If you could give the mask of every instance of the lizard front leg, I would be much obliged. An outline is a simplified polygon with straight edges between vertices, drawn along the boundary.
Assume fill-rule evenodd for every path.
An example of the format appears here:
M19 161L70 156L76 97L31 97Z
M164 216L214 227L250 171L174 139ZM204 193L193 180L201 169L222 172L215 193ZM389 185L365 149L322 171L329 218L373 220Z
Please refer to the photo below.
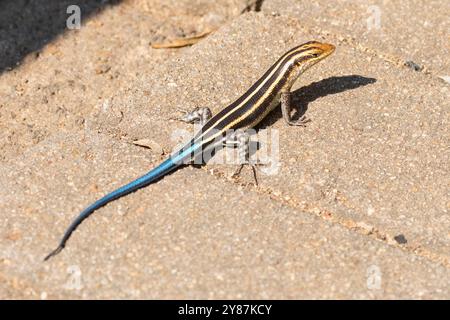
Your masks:
M293 121L291 115L292 107L293 109L292 102L292 93L290 92L282 92L280 98L282 114L284 119L288 125L295 126L301 126L305 127L307 122L311 121L305 116L300 117L297 121Z

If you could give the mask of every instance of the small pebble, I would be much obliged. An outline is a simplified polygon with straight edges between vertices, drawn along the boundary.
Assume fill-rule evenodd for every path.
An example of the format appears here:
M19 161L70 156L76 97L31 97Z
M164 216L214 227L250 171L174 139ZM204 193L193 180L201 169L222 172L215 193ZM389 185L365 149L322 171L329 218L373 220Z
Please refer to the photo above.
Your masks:
M423 66L421 66L410 60L404 63L405 66L415 71L419 71L418 72L423 70Z
M403 234L400 234L396 236L395 235L394 239L397 243L402 244L406 244L407 242L407 240Z

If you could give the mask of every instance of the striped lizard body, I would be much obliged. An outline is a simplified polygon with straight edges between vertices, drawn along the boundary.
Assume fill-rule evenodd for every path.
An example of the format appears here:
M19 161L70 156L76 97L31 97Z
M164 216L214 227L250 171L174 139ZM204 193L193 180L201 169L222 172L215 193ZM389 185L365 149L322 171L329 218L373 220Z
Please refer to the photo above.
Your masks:
M260 122L281 102L283 118L291 125L303 125L306 119L302 118L295 122L291 120L290 113L292 106L290 90L297 78L305 71L318 62L330 55L335 49L334 45L312 41L291 49L283 55L267 70L265 74L250 87L241 97L208 120L206 118L212 114L207 108L203 108L203 112L194 111L195 116L189 115L185 120L191 122L197 119L205 123L190 142L173 154L166 160L146 174L106 195L83 210L67 229L57 248L48 255L45 260L59 253L65 246L72 233L79 225L85 219L98 209L110 202L135 191L156 181L185 163L204 153L206 149L217 143L227 139L226 133L235 130L243 130L252 128Z

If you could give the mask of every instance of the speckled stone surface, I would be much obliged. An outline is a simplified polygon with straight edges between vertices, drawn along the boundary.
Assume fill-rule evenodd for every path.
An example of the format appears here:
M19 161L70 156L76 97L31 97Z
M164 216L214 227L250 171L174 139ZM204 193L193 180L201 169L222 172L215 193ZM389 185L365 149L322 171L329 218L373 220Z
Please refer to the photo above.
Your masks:
M417 0L403 1L399 0L391 1L374 1L356 0L336 2L327 0L311 1L265 0L262 7L262 11L272 14L279 14L297 20L305 26L321 32L331 34L360 48L371 52L387 60L400 64L411 62L423 71L430 72L437 76L450 76L450 66L448 57L450 53L449 31L450 27L450 2L438 0L426 1Z
M150 1L120 3L90 17L80 31L68 32L44 47L38 59L26 59L21 66L0 75L0 116L2 157L0 164L0 298L229 298L234 299L379 298L450 298L450 283L449 104L450 87L433 72L415 72L377 53L376 42L354 33L355 41L346 41L347 32L335 23L297 19L291 14L307 4L268 0L263 2L260 12L245 12L248 1L225 2L207 6L205 1L179 5L174 0L159 8ZM259 186L255 186L248 167L239 178L232 178L233 165L211 163L199 168L186 167L141 190L104 207L78 228L61 254L45 264L41 259L55 246L69 223L91 201L151 169L179 143L178 132L192 132L192 126L172 120L178 111L207 105L215 113L238 97L287 49L312 39L336 44L337 52L303 75L294 88L296 102L311 120L305 128L287 127L276 110L259 128L274 128L279 136L279 171L272 175L258 174ZM191 48L159 51L150 48L150 43L219 26L221 28ZM178 18L151 30L176 6ZM420 57L425 51L427 41L409 43ZM344 4L340 18L352 19L354 11ZM324 18L330 13L330 2L320 1ZM134 146L133 141L146 139L151 149ZM386 43L398 40L396 34L388 35ZM443 66L434 61L429 65L437 70ZM176 31L175 25L183 25L186 30ZM110 23L127 20L126 26ZM73 50L82 46L83 50L76 55ZM405 20L405 31L413 23ZM100 52L109 52L104 60Z

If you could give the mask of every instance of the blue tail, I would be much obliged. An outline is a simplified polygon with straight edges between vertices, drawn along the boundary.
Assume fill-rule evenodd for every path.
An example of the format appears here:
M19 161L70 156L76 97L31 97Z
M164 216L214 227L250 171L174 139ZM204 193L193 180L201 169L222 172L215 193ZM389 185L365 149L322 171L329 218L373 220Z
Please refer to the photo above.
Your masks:
M104 196L82 211L79 216L75 219L66 231L58 247L47 256L44 260L45 261L57 254L64 248L67 241L70 237L72 233L84 219L88 217L95 211L101 207L112 201L148 185L178 167L182 164L182 160L187 152L178 154L176 157L171 157L163 162L155 168L139 178L127 184Z

